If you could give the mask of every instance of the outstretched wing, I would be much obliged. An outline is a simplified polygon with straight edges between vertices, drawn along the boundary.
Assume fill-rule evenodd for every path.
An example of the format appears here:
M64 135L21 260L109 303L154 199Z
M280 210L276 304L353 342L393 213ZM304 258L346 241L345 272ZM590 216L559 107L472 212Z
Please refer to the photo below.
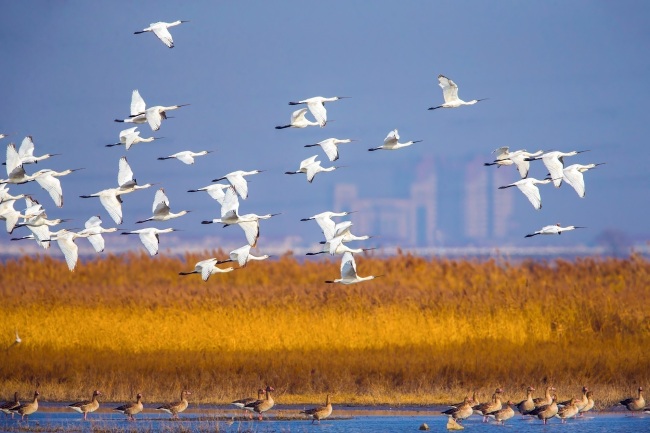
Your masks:
M139 93L138 89L133 90L130 108L130 112L131 116L136 116L145 112L146 108L145 102Z
M170 210L169 204L169 200L165 193L163 188L160 188L155 195L152 209L153 215L164 214L168 213Z
M439 82L439 86L443 89L443 96L446 104L447 103L454 101L458 99L458 86L450 79L440 74L438 77Z
M317 101L315 102L309 102L307 105L309 110L312 114L317 122L318 122L320 127L325 126L327 119L327 114L326 109L323 103Z
M36 180L42 188L46 190L49 194L57 207L63 207L63 194L61 185L60 180L53 176L49 174L45 174L37 177Z
M161 26L157 26L152 29L154 33L167 47L172 48L174 47L172 36L167 28L168 27Z
M342 259L341 266L341 279L355 279L357 276L356 264L353 255L349 252L345 252Z
M130 186L134 182L133 177L133 172L130 166L127 161L126 157L121 157L119 161L118 172L118 186L122 188L123 187Z

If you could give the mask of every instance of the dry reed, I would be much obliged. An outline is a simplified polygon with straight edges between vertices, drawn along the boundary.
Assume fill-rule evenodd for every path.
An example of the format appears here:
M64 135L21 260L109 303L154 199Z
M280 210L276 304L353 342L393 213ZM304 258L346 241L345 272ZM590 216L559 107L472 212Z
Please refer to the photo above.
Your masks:
M543 262L472 261L427 259L405 255L389 258L358 257L361 274L386 274L383 278L352 286L321 284L338 273L338 261L298 261L290 253L275 261L252 263L245 269L213 277L205 284L198 276L180 277L177 272L191 269L196 261L209 255L225 255L215 251L178 258L132 254L109 256L82 264L71 274L61 262L45 257L23 257L5 262L0 273L0 328L9 347L16 327L24 342L0 355L0 387L7 398L16 390L27 396L38 382L45 400L67 401L87 397L93 388L101 388L107 400L125 401L142 391L149 402L175 399L183 386L193 390L193 402L223 403L250 394L261 385L273 384L282 403L320 401L325 392L335 392L338 402L363 403L420 404L457 400L470 390L479 389L485 394L498 385L508 388L511 399L518 399L527 385L556 384L561 398L577 394L584 383L595 389L598 400L608 402L630 395L636 386L650 383L650 362L645 349L650 346L650 264L640 257Z

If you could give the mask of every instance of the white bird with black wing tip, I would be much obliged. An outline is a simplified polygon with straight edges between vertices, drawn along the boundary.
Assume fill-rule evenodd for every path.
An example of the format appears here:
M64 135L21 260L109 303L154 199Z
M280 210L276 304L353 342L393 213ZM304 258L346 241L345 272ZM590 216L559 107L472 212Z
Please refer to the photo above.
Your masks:
M357 273L356 264L353 254L349 252L344 252L341 263L341 278L338 279L325 281L327 283L338 283L346 285L358 283L374 279L380 277L381 275L374 276L372 275L364 277L360 277Z
M423 140L410 141L402 143L399 142L400 137L397 128L388 133L384 140L384 142L381 146L373 148L368 149L368 151L385 150L396 150L405 147L407 147L415 143L422 142Z
M538 235L561 235L565 231L569 231L577 229L585 228L587 227L575 226L571 226L563 227L559 224L545 226L540 230L534 232L525 236L526 238L531 237Z
M464 105L473 105L488 98L479 99L475 99L467 102L462 100L458 97L458 87L454 81L442 75L438 75L439 86L441 87L443 91L444 103L441 105L430 107L429 110L434 110L440 108L457 108Z
M299 101L295 102L289 102L289 105L295 105L306 104L309 110L316 120L319 126L323 127L327 122L327 112L325 108L325 102L333 102L341 99L345 99L350 97L341 96L329 97L316 96Z
M142 29L144 30L134 32L134 34L141 34L147 32L153 32L167 47L172 48L174 47L174 44L172 36L168 29L170 27L177 26L183 23L190 22L187 20L179 20L169 23L165 22L161 22L151 23L149 27Z

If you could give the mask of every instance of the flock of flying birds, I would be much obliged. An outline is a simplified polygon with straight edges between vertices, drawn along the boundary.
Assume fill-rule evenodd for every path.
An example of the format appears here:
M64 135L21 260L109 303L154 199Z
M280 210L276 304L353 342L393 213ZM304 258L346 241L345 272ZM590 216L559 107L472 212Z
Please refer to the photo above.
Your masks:
M33 239L46 250L54 240L58 244L71 271L75 269L78 257L77 238L87 238L97 253L104 251L103 234L119 231L116 227L103 229L101 216L90 216L81 232L68 229L49 230L66 220L48 218L44 207L31 196L10 194L6 185L35 181L48 192L57 207L63 207L63 192L59 178L75 172L78 168L58 172L46 168L27 175L25 167L56 155L51 153L35 157L32 137L26 137L18 150L13 142L8 144L6 158L7 179L0 180L0 218L6 221L7 232L12 233L15 228L27 227L32 234L11 239ZM240 201L248 197L247 176L258 174L262 170L237 170L215 179L212 184L188 192L206 192L221 205L220 218L204 221L203 224L238 225L244 233L247 244L230 252L228 259L210 258L198 262L192 271L179 273L183 275L198 273L206 282L212 274L234 271L234 267L219 268L220 263L235 262L242 268L250 261L267 259L269 255L255 256L250 251L256 246L260 233L260 220L266 220L278 214L258 215L254 213L240 214L239 209ZM515 165L523 179L500 188L519 187L536 209L541 209L541 199L537 185L553 182L557 188L566 180L582 198L585 194L583 173L601 164L575 165L564 167L563 158L575 155L582 151L562 152L557 151L528 153L525 149L511 152L507 146L496 150L496 160L485 165ZM373 279L378 276L358 276L354 255L373 248L351 248L345 243L371 238L367 235L359 236L351 234L351 221L334 222L332 218L345 216L352 212L335 212L325 211L301 221L315 220L325 237L322 250L308 255L325 253L342 254L341 277L327 282L332 283L351 284ZM119 142L107 146L125 146L126 150L137 144L155 141L157 137L142 138L137 126L147 124L153 132L159 130L169 111L176 110L188 104L167 106L157 105L148 107L137 89L132 94L129 116L114 121L137 125L119 132ZM154 186L150 183L138 184L126 157L120 157L118 165L117 185L80 197L85 198L98 198L106 211L117 225L123 222L122 209L123 195ZM327 111L324 104L347 98L338 96L328 98L318 96L288 103L307 106L292 112L290 123L275 129L302 128L313 126L325 127L327 123ZM172 212L169 199L161 187L156 191L152 207L152 216L135 223L162 222L181 217L190 211L184 210ZM464 101L458 97L458 86L449 78L439 74L438 81L443 93L444 103L428 109L453 108L476 104L484 99ZM160 236L176 229L147 227L135 230L120 230L122 235L138 235L143 245L152 256L158 253ZM286 174L305 174L308 182L312 182L317 174L337 170L337 166L323 167L316 154L300 162L299 168ZM171 23L157 22L137 33L153 32L169 49L175 47L168 28L188 21L176 21ZM355 140L330 138L304 147L320 146L330 162L340 159L338 146ZM388 133L382 145L367 150L395 150L410 146L423 140L400 142L399 130L395 129ZM209 154L208 150L196 152L185 150L158 159L177 159L186 164L194 164L194 159ZM542 160L550 175L541 181L528 176L530 161ZM581 227L574 226L562 227L558 224L547 226L526 237L544 234L558 234ZM13 204L20 199L25 199L25 209L16 211ZM314 121L307 118L309 112L314 117Z

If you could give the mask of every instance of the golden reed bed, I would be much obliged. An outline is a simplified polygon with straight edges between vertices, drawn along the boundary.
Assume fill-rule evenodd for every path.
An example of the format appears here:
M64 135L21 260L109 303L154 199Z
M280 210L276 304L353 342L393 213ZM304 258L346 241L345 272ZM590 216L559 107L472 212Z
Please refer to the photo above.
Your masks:
M206 284L196 275L181 277L177 272L191 269L197 260L223 252L207 252L180 258L134 254L110 256L83 263L71 274L63 263L54 259L24 257L4 263L0 277L0 344L10 346L17 328L23 342L0 353L0 398L9 399L17 389L25 399L38 383L44 400L67 401L88 397L95 387L103 391L105 401L128 401L141 391L147 403L172 400L185 387L191 390L193 403L225 403L251 394L266 383L275 386L278 403L321 402L326 392L335 392L334 401L364 404L428 404L460 400L470 390L479 389L487 396L497 385L506 388L506 398L523 399L527 385L536 386L541 396L545 383L556 385L559 399L579 394L583 385L590 386L602 407L632 394L639 385L650 386L650 263L641 258L512 263L497 261L432 260L404 255L391 258L357 257L360 274L385 274L382 278L349 287L321 283L338 275L339 261L299 261L289 254L275 261L252 263L245 269L212 277Z

